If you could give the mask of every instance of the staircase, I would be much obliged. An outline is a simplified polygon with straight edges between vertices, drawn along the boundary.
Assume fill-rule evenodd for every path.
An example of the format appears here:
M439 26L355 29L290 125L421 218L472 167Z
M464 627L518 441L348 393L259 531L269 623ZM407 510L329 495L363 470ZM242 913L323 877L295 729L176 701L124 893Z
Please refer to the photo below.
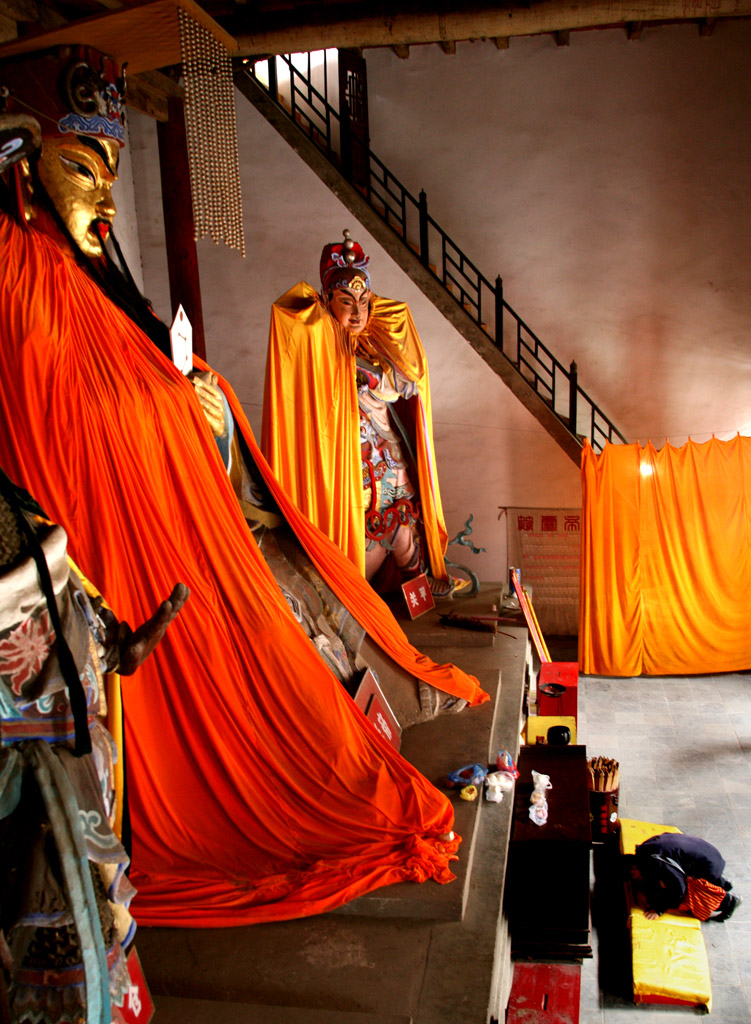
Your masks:
M585 437L597 452L608 442L626 442L625 437L579 385L576 363L563 366L504 298L502 279L489 280L429 214L426 193L413 196L370 149L366 132L359 131L355 110L368 102L363 91L351 88L357 78L347 71L338 76L338 90L329 75L327 56L313 63L313 54L296 54L261 60L242 59L235 65L234 84L283 137L489 365L578 466ZM339 58L346 59L347 51L339 51Z

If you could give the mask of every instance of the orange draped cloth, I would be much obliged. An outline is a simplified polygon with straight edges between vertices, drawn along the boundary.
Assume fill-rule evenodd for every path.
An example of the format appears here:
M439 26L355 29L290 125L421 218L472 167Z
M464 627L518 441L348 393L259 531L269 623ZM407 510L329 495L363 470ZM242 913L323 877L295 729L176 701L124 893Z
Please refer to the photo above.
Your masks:
M354 340L327 311L313 287L300 282L272 305L263 412L262 449L275 475L297 507L347 555L363 575L365 570L365 519L356 374L356 351L377 365L392 366L407 380L417 385L417 395L408 401L409 431L413 440L422 519L431 574L439 580L448 580L444 559L448 541L436 472L427 360L407 305L373 295L367 328Z
M713 440L700 444L690 441L680 448L608 444L598 456L586 443L582 463L583 500L582 569L579 645L579 660L583 672L613 676L698 674L749 669L751 661L751 438L738 436L730 441Z
M191 597L153 656L123 685L129 805L133 832L133 881L140 891L133 908L137 919L147 924L212 926L284 919L326 911L376 887L403 880L452 880L449 864L457 845L439 840L454 824L451 803L374 732L319 657L293 617L244 520L210 430L190 384L121 310L110 302L55 239L0 215L0 357L3 373L0 463L68 532L72 556L120 617L138 625L180 580L190 588ZM340 578L337 592L349 594L353 614L379 634L389 652L431 683L439 678L477 701L487 699L475 680L450 667L437 667L412 649L384 609L361 578L352 584L349 562L299 514L293 524L322 571ZM231 398L235 415L272 488L273 484L235 398ZM276 485L274 495L285 513L291 505Z

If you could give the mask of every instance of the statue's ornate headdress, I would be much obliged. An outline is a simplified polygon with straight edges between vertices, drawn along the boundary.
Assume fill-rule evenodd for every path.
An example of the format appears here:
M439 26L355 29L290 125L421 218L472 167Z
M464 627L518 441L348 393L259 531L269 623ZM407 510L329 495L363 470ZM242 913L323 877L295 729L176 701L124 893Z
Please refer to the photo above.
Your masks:
M118 142L121 147L125 143L124 82L119 63L95 49L84 46L63 46L34 56L3 61L0 67L0 129L3 135L3 142L0 172L34 147L25 140L26 133L33 132L37 146L40 138L69 134Z
M51 29L41 35L21 38L0 45L0 173L39 144L35 124L41 124L42 136L65 131L102 138L101 128L108 127L104 135L124 141L121 82L98 61L127 64L131 81L143 72L182 63L185 92L185 114L196 239L209 235L215 243L221 241L245 254L231 56L238 51L238 43L192 0L149 0ZM69 83L59 81L60 63L57 75L44 74L44 87L31 96L25 74L46 51L59 61L62 46L72 52L84 51L83 63L92 66L96 74L93 79L80 67ZM3 85L25 101L24 107L3 107ZM18 57L21 77L9 81L10 71ZM84 128L72 121L62 122L70 114L83 119ZM69 105L68 92L72 97L79 111ZM99 125L95 109L105 120ZM54 110L46 96L54 99ZM11 153L15 158L1 161ZM101 53L113 55L102 59Z
M367 267L369 259L360 245L352 240L349 230L343 232L344 239L343 243L332 243L325 246L321 254L320 271L322 294L325 296L336 288L345 289L357 294L370 288L370 279Z

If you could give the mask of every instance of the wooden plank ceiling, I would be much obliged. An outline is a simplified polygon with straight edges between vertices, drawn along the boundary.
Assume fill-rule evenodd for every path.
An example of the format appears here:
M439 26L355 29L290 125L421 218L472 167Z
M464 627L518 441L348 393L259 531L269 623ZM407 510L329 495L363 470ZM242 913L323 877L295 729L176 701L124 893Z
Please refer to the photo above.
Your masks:
M570 45L574 33L608 27L620 27L629 39L638 40L645 26L693 22L701 35L710 35L721 18L751 18L751 0L558 0L528 0L524 2L449 3L444 0L391 0L379 4L364 0L199 0L201 7L239 44L233 55L256 56L333 47L363 50L372 47L390 47L400 58L408 59L411 46L438 45L448 57L456 52L457 43L473 40L492 40L500 50L508 48L515 36L550 34L559 46ZM122 17L128 8L138 8L149 0L0 0L0 45L109 13ZM172 83L153 68L130 76L129 102L155 117L166 118L166 97L175 94L179 68L171 68Z
M243 56L314 49L329 46L358 48L389 46L405 57L411 45L438 45L448 54L454 53L457 41L492 39L503 49L514 36L551 33L560 45L568 44L572 32L605 27L622 27L629 37L637 40L644 25L693 21L701 34L710 34L720 18L751 16L751 0L577 0L529 0L525 2L453 4L420 0L374 3L364 0L206 0L200 5L239 42ZM135 4L133 0L0 0L0 41Z

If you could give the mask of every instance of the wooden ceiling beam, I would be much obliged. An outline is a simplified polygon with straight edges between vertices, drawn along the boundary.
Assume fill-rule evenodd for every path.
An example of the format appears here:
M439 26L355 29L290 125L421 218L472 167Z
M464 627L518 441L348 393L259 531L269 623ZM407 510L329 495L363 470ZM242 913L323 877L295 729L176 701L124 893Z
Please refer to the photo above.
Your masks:
M637 22L629 22L626 26L627 40L640 40L642 35L643 27L643 22L639 21Z
M455 55L456 51L456 41L452 40L440 41L440 46L444 53L448 55Z
M129 108L135 109L160 122L166 122L169 117L169 99L175 99L180 100L184 99L184 88L168 76L156 71L148 71L126 77L126 103Z
M703 18L751 17L751 0L639 0L541 0L537 3L476 4L440 14L433 11L411 12L396 4L388 5L382 13L357 16L350 6L346 18L339 15L339 5L317 10L315 18L303 8L245 16L239 6L235 16L222 22L238 41L241 54L247 56L313 50L327 47L356 48L379 46L405 46L477 39L493 39L641 23L698 21Z
M41 29L49 30L65 23L65 18L49 7L42 3L38 3L34 0L0 0L0 16L3 20L3 24L11 22L17 25L36 25ZM15 34L7 38L16 38L18 34L17 30Z

